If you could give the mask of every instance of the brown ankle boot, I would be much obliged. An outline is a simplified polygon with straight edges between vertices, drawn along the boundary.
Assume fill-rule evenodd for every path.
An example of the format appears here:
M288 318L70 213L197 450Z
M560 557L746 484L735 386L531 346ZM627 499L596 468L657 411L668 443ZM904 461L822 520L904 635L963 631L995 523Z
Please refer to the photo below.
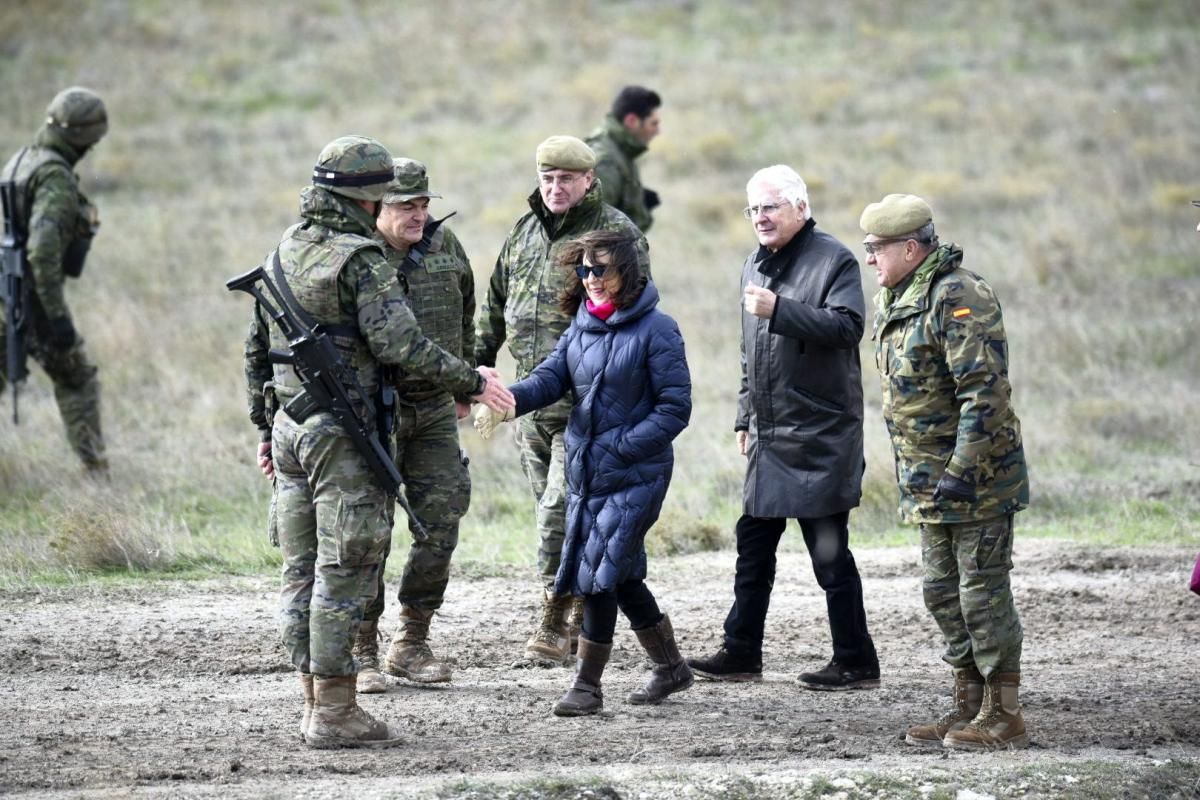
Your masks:
M578 640L578 665L576 677L571 687L556 704L553 711L556 716L579 716L595 714L602 710L603 698L600 685L602 675L610 655L612 644L598 644L580 636Z
M525 645L524 657L530 661L563 664L571 653L568 616L573 600L572 595L555 595L552 589L546 589L544 593L541 624Z
M669 618L665 614L657 625L634 631L638 639L654 664L650 677L645 685L628 695L628 702L635 704L657 704L673 693L689 688L694 682L693 674L678 650Z
M910 727L904 740L909 744L924 747L942 748L945 736L949 731L964 729L978 713L982 704L984 685L984 679L977 669L973 666L968 668L954 670L954 706L934 722Z
M962 729L949 732L944 739L944 745L949 748L967 750L991 750L1022 749L1028 745L1028 738L1021 712L1018 695L1020 673L998 673L991 676L985 687L982 706L978 715Z
M307 745L319 749L344 748L380 748L396 746L402 742L400 736L383 722L377 720L356 704L356 675L330 677L314 676L315 703L305 738Z
M402 606L400 615L401 627L394 635L385 658L385 670L390 674L419 683L442 683L451 681L451 665L433 655L428 643L428 632L434 613L434 609L420 609L409 606Z
M302 687L304 699L304 706L301 725L299 732L300 738L304 740L309 724L315 699L313 675L304 673L298 673Z
M353 655L359 665L356 685L358 693L384 693L387 688L387 681L379 668L379 637L378 620L363 621L360 625L353 648Z

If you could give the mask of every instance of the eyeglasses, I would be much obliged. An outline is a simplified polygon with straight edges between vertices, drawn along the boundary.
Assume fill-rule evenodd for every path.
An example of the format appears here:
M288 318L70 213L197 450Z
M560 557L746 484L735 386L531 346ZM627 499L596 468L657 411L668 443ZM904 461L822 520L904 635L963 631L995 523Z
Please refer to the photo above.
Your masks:
M743 209L743 214L746 219L752 219L760 214L770 216L784 206L781 204L763 204L750 206Z
M604 276L607 266L603 264L590 265L580 264L575 267L575 271L580 280L584 280L590 272L594 277L598 279Z
M882 239L871 241L864 241L862 244L865 251L868 255L872 255L876 254L884 248L894 243L910 241L908 238L893 238L891 239Z

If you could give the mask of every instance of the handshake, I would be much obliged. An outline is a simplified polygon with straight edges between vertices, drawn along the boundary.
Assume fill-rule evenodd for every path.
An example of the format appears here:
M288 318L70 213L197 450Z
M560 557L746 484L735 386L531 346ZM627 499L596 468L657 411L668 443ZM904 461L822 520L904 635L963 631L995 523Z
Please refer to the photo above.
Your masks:
M480 403L474 415L474 426L484 439L489 439L498 424L515 419L515 400L503 383L498 371L493 368L481 366L477 370L486 380L484 391L472 398Z

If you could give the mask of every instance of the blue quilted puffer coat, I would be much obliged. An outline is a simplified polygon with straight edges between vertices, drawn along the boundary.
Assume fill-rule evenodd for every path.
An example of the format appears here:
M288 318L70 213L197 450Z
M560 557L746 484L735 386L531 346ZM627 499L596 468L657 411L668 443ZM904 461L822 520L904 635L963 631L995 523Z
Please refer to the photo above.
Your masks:
M633 306L615 311L606 322L591 314L583 303L551 355L525 379L510 387L517 400L517 416L542 408L569 394L575 403L565 433L567 498L565 539L555 592L582 595L611 591L621 582L646 578L645 535L657 518L670 481L673 465L672 440L687 426L691 411L691 386L682 337L674 320L656 309L660 296L650 281Z

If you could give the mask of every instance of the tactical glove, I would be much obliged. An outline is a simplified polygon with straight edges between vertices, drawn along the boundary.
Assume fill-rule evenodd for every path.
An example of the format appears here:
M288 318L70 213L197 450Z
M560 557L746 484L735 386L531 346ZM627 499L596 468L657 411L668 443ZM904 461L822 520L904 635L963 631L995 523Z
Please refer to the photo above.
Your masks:
M516 418L513 408L503 412L494 411L487 406L480 404L474 415L473 424L483 439L489 439L498 425Z
M660 205L660 199L658 194L656 191L649 189L643 189L643 198L644 204L647 210L652 210Z
M974 484L956 477L947 472L943 474L936 486L933 495L935 501L942 500L971 503L977 499Z
M76 331L69 316L59 317L48 321L47 342L57 350L67 350L76 343L77 337Z

